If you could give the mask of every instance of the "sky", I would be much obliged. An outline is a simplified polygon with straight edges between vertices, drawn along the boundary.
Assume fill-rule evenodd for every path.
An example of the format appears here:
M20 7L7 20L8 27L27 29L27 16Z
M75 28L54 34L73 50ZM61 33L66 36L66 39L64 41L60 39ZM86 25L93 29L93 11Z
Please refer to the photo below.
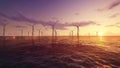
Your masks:
M96 32L100 32L101 33L105 36L116 36L120 35L120 0L0 0L0 35L2 35L3 27L2 23L3 24L6 24L7 22L6 31L6 35L9 36L15 35L19 36L21 32L23 29L25 37L27 34L28 36L28 31L31 35L31 24L36 24L35 27L35 34L37 37L39 28L43 33L43 35L48 36L46 35L51 35L51 25L55 24L55 28L59 36L70 35L68 34L72 31L73 31L75 36L76 34L76 26L74 25L79 25L80 29L79 33L80 33L81 36L89 35L96 35Z

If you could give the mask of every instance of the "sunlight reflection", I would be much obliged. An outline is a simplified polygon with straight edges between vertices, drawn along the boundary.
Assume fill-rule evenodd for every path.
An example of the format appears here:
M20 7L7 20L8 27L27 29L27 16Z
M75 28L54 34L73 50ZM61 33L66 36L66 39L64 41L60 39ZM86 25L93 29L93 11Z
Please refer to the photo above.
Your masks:
M17 38L14 36L11 38L15 40Z
M97 66L97 68L113 68L111 66L107 65L103 65L101 66Z
M103 37L104 36L99 36L99 41L102 41L100 42L105 41Z
M98 46L102 46L106 47L105 44L105 38L102 36L98 36L97 44Z

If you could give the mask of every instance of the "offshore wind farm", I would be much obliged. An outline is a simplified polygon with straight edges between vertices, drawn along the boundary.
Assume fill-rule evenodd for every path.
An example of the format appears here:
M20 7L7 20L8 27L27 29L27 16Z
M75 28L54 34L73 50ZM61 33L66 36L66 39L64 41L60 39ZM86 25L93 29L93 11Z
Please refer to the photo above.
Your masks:
M120 1L118 0L98 0L100 1L94 0L69 0L71 1L65 0L22 0L18 1L14 0L1 0L0 3L0 68L120 68L120 35L120 19L119 21L120 15L119 9L120 5Z

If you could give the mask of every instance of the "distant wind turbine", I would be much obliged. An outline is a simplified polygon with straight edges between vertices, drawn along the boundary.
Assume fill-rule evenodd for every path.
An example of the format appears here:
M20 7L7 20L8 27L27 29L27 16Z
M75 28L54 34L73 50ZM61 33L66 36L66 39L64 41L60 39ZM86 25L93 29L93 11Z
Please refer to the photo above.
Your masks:
M39 41L40 43L40 39L42 35L41 29L38 29L38 31Z
M0 24L3 28L3 35L2 33L3 39L3 45L5 45L5 43L6 37L5 39L6 33L6 26L9 24L7 23L0 23ZM2 20L5 22L7 20Z
M77 34L78 44L79 46L79 26L75 26L77 27Z
M54 34L55 30L55 24L51 24L52 30L52 44L54 44L54 40L55 32Z
M57 30L54 31L55 35L55 44L57 40Z
M95 22L91 21L86 21L88 22L84 21L82 22L74 22L70 24L67 23L67 26L75 26L77 29L77 36L78 46L79 44L79 27L87 26L93 24L93 25L97 25Z
M32 30L32 45L35 45L34 39L34 35L35 27L36 24L34 23L30 23L27 25L31 26Z
M72 43L74 39L73 32L74 31L70 31L69 33L70 35L69 36L72 42L70 43Z
M27 37L28 35L28 41L30 39L30 35L29 30L27 33L28 33Z
M6 28L7 24L1 24L3 27L3 37L7 36L6 35Z
M15 27L20 29L21 36L21 40L23 40L24 33L23 29L27 27L26 26L19 25L15 26Z

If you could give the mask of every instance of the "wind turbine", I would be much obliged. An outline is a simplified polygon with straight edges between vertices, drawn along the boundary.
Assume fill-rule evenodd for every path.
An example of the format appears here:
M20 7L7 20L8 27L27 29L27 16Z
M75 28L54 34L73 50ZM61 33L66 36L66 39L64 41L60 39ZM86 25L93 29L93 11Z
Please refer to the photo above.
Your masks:
M38 31L39 41L40 43L40 39L42 35L41 30L42 29L38 29Z
M55 35L55 44L57 40L57 30L54 31Z
M52 29L52 44L54 44L54 40L55 32L55 26L56 22L55 24L50 24L50 25Z
M84 21L82 22L76 22L66 25L69 26L75 26L77 29L77 34L78 46L79 44L79 27L87 26L92 24L95 25L99 25L92 21L86 21L88 22Z
M71 44L73 41L74 39L73 34L73 30L69 32L69 37L71 40L69 41L72 41Z
M75 25L77 29L77 35L78 47L79 45L79 26L77 25Z
M76 35L77 33L77 44L79 47L79 28L81 25L81 23L69 23L71 24L66 23L67 26L74 26L78 29L75 30L77 30Z
M32 33L32 45L35 45L34 38L34 36L35 26L37 24L33 23L29 24L31 23L27 24L31 27Z
M51 22L50 26L52 27L52 43L53 45L55 41L56 43L57 37L57 32L55 28L55 24L56 26L58 21L59 22L58 18L54 17L52 17L53 18L51 19L55 21Z
M24 33L23 28L27 28L26 27L21 25L18 25L14 27L21 29L20 30L21 35L19 36L21 36L21 40L23 40Z
M7 23L0 23L0 24L3 28L3 35L2 33L3 39L3 45L5 45L6 36L5 38L6 34L6 26L9 24ZM4 21L6 21L5 19Z
M6 35L6 28L7 24L2 24L3 28L3 37L7 36Z
M28 36L27 34L28 40L30 39L30 35L29 31L27 32Z
M72 41L74 40L74 36L73 35L74 31L71 31Z

